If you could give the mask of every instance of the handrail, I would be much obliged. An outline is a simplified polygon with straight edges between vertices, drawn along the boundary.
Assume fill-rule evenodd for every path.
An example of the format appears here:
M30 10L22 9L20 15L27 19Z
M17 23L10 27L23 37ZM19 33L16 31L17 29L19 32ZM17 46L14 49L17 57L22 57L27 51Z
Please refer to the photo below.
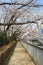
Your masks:
M29 43L25 41L21 41L29 45L37 48L41 50L43 50L43 48L39 46Z

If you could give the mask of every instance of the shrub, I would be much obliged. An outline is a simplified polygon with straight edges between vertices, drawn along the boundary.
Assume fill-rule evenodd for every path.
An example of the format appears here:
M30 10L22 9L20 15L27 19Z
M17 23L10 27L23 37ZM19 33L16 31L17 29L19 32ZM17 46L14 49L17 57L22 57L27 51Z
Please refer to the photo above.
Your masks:
M0 46L4 45L3 44L3 37L1 32L0 34Z
M0 33L0 46L7 44L8 40L7 34Z

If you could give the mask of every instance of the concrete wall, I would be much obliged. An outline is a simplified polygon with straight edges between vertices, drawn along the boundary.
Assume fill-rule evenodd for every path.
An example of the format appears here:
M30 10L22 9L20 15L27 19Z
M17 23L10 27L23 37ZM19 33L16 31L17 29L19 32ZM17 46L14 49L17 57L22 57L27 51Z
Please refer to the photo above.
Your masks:
M43 49L40 48L32 45L28 43L21 42L28 52L29 54L35 62L36 65L43 65Z

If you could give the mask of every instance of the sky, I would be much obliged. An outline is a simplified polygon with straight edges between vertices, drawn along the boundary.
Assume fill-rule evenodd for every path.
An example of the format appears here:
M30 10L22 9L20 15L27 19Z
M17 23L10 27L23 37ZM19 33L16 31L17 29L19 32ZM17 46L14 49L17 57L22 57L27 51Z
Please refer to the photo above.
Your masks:
M42 4L43 6L43 0L37 0L38 5L39 4ZM41 11L39 12L43 12L43 7L38 9Z
M29 1L27 0L0 0L0 3L2 1L3 3L3 1L7 2L14 1ZM43 4L43 0L33 0L37 2L35 3L42 4ZM41 11L43 11L43 6L42 8L37 8Z
M36 0L37 4L43 4L43 0ZM39 8L38 9L37 11L43 12L43 7ZM10 2L10 0L0 0L1 3L1 1L4 2L2 1ZM12 0L15 1L22 1L20 0ZM28 1L26 0L21 0L24 1ZM1 14L1 10L0 8L0 12Z
M39 4L43 4L43 0L37 0L35 1ZM43 12L43 6L42 8L38 8L39 11ZM13 0L11 1L29 1L27 0ZM10 2L11 0L1 0L0 1L3 1Z
M36 10L36 7L33 11L34 13L34 10L36 14L37 12L40 13L41 12L42 14L43 10L43 7L38 8ZM37 5L38 4L42 4L43 6L43 0L36 0ZM8 2L12 1L10 0L0 0L1 3L1 1L4 2L2 1ZM29 0L11 0L13 1L27 1ZM0 9L0 15L2 12L1 7Z
M36 0L37 3L43 4L43 0ZM11 2L10 1L10 0L0 0L1 1ZM22 1L20 0L11 0L14 1ZM27 0L21 0L24 1L29 1Z
M37 3L42 4L43 4L43 0L37 0Z

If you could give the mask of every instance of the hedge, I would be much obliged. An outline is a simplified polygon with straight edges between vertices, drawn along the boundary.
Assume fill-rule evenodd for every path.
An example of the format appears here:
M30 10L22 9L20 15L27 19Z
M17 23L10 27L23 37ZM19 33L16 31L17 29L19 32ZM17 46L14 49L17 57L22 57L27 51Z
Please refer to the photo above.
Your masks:
M0 33L0 46L2 46L6 44L7 44L8 40L7 34Z

